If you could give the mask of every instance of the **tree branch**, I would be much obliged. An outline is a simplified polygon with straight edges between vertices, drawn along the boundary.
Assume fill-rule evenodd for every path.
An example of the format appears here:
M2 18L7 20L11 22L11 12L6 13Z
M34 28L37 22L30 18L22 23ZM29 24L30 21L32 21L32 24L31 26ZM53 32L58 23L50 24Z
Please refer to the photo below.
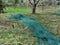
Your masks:
M37 5L38 4L40 0L38 0L36 4Z
M29 0L29 2L32 6L34 4L30 1L32 0Z

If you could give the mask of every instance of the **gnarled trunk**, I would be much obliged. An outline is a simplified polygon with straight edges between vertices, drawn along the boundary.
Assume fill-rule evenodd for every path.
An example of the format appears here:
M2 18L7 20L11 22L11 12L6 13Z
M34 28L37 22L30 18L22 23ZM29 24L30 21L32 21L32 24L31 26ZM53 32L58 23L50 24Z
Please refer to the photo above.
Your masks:
M33 5L32 14L35 14L36 12L36 5L37 4Z

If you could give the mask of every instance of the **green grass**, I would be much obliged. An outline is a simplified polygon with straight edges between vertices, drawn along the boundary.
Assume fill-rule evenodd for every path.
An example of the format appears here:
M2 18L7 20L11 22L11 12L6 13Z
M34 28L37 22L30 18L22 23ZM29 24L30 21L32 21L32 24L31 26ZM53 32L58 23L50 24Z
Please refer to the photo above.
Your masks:
M31 44L35 45L35 37L33 37L32 33L29 29L25 29L25 28L22 24L15 20L11 20L6 18L5 16L9 14L1 14L0 17L1 24L0 22L1 26L0 24L0 41L1 45L18 45L19 43L23 45L33 45ZM26 14L26 15L34 18L40 23L47 28L55 35L59 37L60 31L59 32L60 28L60 19L59 21L60 17L59 16L53 15L48 14L50 15L46 14L42 15L44 14L33 14L35 15L31 14ZM14 25L14 29L13 30L12 25ZM2 15L3 15L3 16L2 17ZM7 23L8 23L8 24L7 25Z
M8 16L8 13L25 13L24 14L26 13L26 16L32 17L33 18L38 22L40 23L47 28L55 35L58 37L59 37L60 33L60 17L56 15L50 15L52 14L48 13L52 11L52 8L51 11L47 11L43 13L39 14L28 14L32 11L31 10L30 8L22 7L16 7L18 8L12 7L5 7L4 9L5 13L6 11L7 13L1 14L0 15L0 41L1 45L16 45L20 44L25 45L33 45L31 44L35 45L35 37L33 37L32 32L28 29L24 29L27 28L23 26L25 25L23 25L17 21L15 20L11 20L6 17L7 14ZM14 25L14 30L12 26L12 25Z
M1 21L0 26L0 41L1 45L18 45L19 43L23 45L32 45L34 43L35 39L32 35L31 31L29 29L25 29L25 28L21 23L17 23L19 22L15 20L10 20L5 17L7 14L1 14L0 17L1 20L0 21ZM14 30L12 27L12 23L14 26ZM2 15L3 15L3 16L2 17ZM3 19L4 19L4 20L3 21ZM7 25L7 23L8 23L8 24ZM29 34L29 32L30 32L30 33Z
M6 7L2 10L4 10L4 12L9 13L27 13L31 12L31 8L23 7Z

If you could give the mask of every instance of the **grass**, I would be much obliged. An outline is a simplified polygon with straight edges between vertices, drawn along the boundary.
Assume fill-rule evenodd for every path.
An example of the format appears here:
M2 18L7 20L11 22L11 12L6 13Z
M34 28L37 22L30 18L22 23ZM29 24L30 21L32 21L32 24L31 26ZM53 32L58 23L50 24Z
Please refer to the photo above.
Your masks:
M5 9L5 12L8 12L3 14L0 14L0 43L1 45L19 45L19 44L22 44L22 45L35 45L35 37L33 37L32 32L29 29L25 29L26 27L24 27L25 26L18 22L17 20L10 20L10 19L6 18L6 15L8 15L8 13L15 13L14 11L16 11L16 14L18 11L16 11L16 10L20 9L19 11L20 13L24 13L24 14L27 13L26 16L28 16L34 18L37 21L50 30L53 34L56 35L58 38L60 34L60 16L57 16L57 15L52 15L50 13L43 13L43 14L41 13L41 14L29 14L31 11L30 9L27 9L25 7L21 7L21 9L20 9L20 7L17 8L15 8L15 10L14 10L14 7L6 7L8 10ZM14 28L11 26L14 25ZM24 10L26 10L25 12ZM48 11L45 11L48 12ZM21 10L23 10L21 11ZM10 8L11 8L11 9ZM10 10L9 9L10 9ZM13 10L12 10L13 9ZM11 12L12 11L12 12ZM28 12L28 13L27 12Z
M0 44L3 45L16 45L20 44L25 45L32 45L34 43L35 39L32 35L32 32L28 30L30 29L25 29L25 27L21 24L17 22L19 21L14 20L10 20L5 17L7 14L1 14L0 17L1 21L0 19L1 23L0 24L1 24L0 27ZM14 28L11 26L14 25ZM3 16L2 17L2 15L3 15ZM3 21L3 19L4 19L4 20ZM13 21L14 21L14 22L13 23ZM7 25L7 23L8 23L8 24ZM29 34L29 32L30 32L30 33Z
M20 7L22 6L18 7L6 7L2 10L4 10L4 12L9 13L27 13L31 12L31 9L26 7Z

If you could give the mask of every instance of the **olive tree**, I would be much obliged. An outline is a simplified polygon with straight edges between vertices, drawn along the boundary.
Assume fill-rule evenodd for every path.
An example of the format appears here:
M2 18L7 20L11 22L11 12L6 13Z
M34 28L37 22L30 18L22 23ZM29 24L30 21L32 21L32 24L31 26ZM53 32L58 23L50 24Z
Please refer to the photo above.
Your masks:
M40 0L29 0L29 2L32 6L33 8L32 9L32 13L35 14L36 13L36 9L37 5L38 4Z

